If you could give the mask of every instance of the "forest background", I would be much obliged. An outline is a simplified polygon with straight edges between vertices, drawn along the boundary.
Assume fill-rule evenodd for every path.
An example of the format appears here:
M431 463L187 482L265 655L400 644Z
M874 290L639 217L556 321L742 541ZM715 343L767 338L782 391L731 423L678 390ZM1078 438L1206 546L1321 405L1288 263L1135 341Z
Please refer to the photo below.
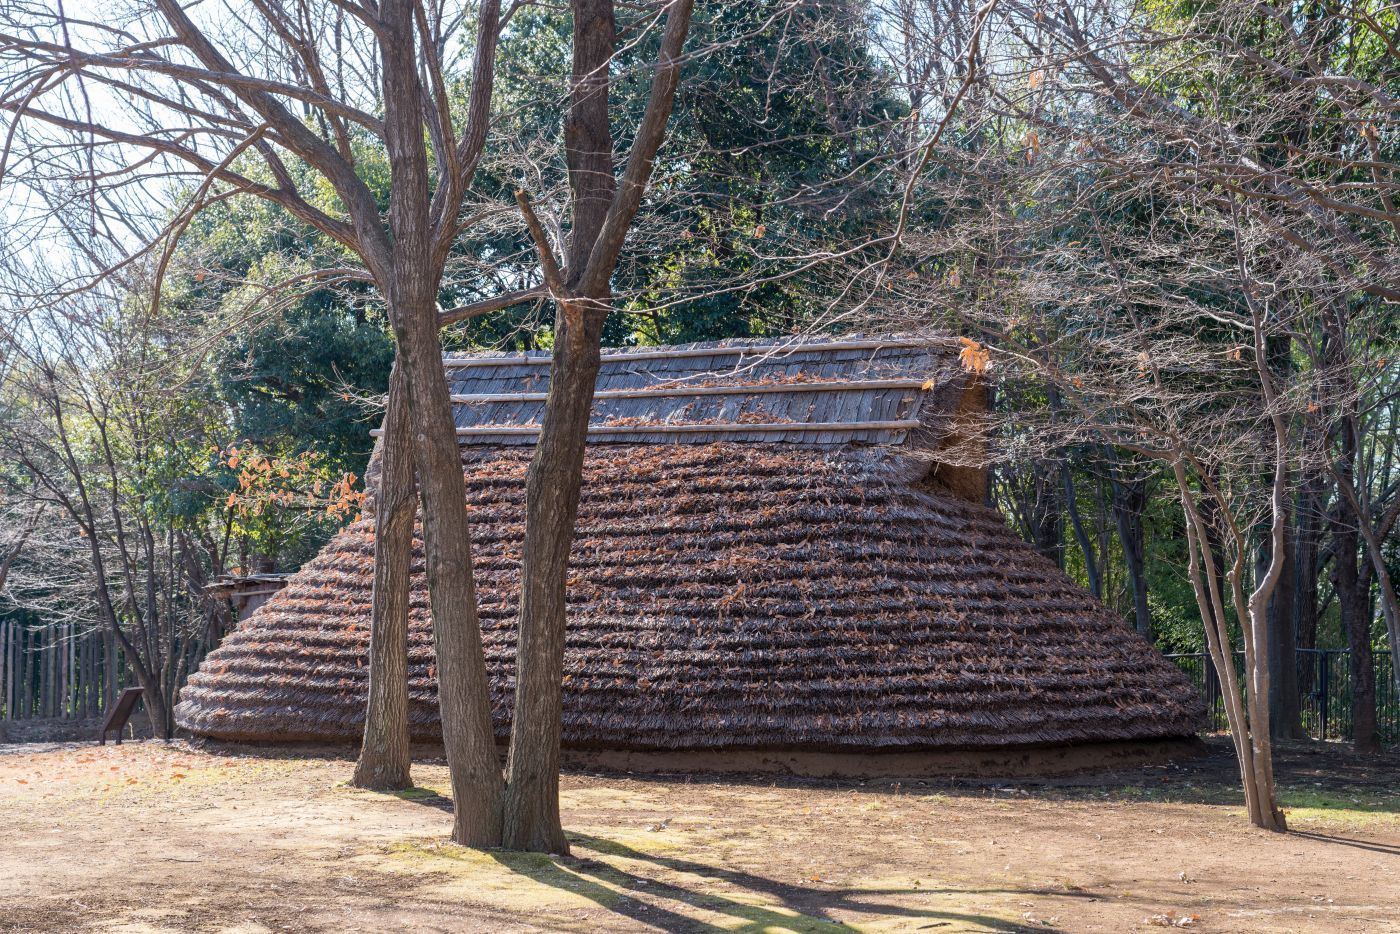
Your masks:
M699 4L665 148L615 278L606 346L900 329L960 334L996 391L989 500L1028 541L1168 653L1205 653L1208 642L1192 574L1191 515L1164 449L1187 453L1208 547L1245 587L1278 569L1268 608L1276 736L1301 732L1297 649L1348 649L1349 717L1358 747L1398 741L1375 711L1396 696L1395 520L1400 516L1394 309L1400 218L1395 209L1400 19L1385 3L963 4L952 0ZM263 201L236 194L187 210L210 193L186 178L143 175L140 185L102 186L82 146L39 140L7 164L0 363L0 655L95 636L112 671L142 665L169 698L232 622L229 606L203 589L221 575L294 570L357 511L395 348L382 303L342 246ZM444 315L499 293L536 287L537 255L512 193L525 180L554 232L567 181L555 141L568 92L569 16L551 7L519 4L502 36L488 158L472 197L479 221L458 242L438 301ZM548 349L553 315L541 296L446 328L447 349ZM614 139L625 140L641 119L657 39L641 6L613 66ZM1283 484L1282 537L1272 535L1269 492ZM374 166L375 137L353 138L360 164ZM1222 625L1239 630L1238 607L1221 606ZM133 240L163 245L131 256ZM91 87L100 108L114 93Z

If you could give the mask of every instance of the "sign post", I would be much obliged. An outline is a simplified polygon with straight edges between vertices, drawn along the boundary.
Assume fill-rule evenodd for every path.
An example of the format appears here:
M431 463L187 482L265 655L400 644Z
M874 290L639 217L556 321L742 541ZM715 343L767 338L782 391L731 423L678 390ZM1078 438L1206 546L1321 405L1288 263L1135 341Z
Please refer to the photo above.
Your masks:
M107 733L112 730L117 730L115 744L120 745L122 741L122 731L125 727L137 703L143 697L143 689L139 687L124 688L104 720L99 738L99 745L105 745Z

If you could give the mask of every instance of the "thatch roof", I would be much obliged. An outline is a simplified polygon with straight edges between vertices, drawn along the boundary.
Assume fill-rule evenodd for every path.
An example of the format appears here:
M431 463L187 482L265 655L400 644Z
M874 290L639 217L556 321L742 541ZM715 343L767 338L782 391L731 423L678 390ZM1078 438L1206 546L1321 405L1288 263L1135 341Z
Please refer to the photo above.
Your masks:
M724 428L723 440L660 432L655 443L605 443L590 447L573 558L564 707L564 743L575 748L885 750L980 748L1180 737L1194 733L1204 713L1194 690L1172 664L1012 532L995 512L961 498L930 478L928 460L902 452L903 428L879 446L859 447L851 431L768 432L732 441L739 429ZM357 739L363 715L372 578L372 520L349 526L207 659L183 693L176 718L194 733L248 740ZM528 448L495 439L463 445L485 643L498 731L505 738L513 689L514 624ZM919 421L914 431L942 432L968 387L940 402L936 389L949 370L930 387L864 396L858 406L833 402L832 414L850 421ZM438 737L427 594L420 572L415 581L411 627L412 723L420 740ZM649 426L660 412L712 425L705 395L677 407L668 395L640 416ZM463 401L457 424L472 427L530 420L529 410L482 412ZM793 425L834 416L794 407L811 393L743 395L770 405L781 395ZM613 376L654 381L659 372L638 358ZM450 371L461 396L485 393L471 372ZM860 350L859 366L885 366L879 351ZM949 353L924 350L924 364L946 365ZM823 381L851 371L832 366ZM738 418L751 408L717 414Z

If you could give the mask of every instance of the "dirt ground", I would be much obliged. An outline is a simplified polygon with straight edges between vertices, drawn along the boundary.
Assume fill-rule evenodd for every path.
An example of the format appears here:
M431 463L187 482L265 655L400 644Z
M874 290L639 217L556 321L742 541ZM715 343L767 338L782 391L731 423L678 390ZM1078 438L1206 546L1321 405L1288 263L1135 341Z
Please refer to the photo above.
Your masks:
M172 931L760 931L1119 932L1180 928L1217 932L1400 932L1400 756L1358 761L1335 747L1298 746L1282 752L1279 768L1293 834L1275 835L1248 828L1233 783L1233 761L1218 742L1209 756L1181 764L1042 782L824 782L570 774L563 781L564 817L574 854L563 858L466 850L444 843L450 824L443 763L414 763L419 788L399 796L348 788L346 754L137 742L99 748L93 745L0 745L0 930L161 932Z

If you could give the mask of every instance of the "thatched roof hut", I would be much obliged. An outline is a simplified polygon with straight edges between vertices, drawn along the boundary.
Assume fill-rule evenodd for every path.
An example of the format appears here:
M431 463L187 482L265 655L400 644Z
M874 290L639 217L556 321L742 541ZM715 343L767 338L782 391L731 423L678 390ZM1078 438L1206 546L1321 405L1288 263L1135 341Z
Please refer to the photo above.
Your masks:
M718 766L752 767L777 757L787 766L834 753L977 751L1152 741L1190 736L1203 713L1195 691L1173 665L1011 531L984 501L986 480L969 455L985 391L959 364L957 342L887 339L791 342L740 342L608 351L600 378L572 564L563 723L565 747L616 762L645 753L687 752ZM363 717L372 577L372 517L346 528L214 652L183 692L177 722L192 732L239 740L356 740ZM448 358L469 500L485 642L498 734L508 734L525 474L549 379L548 354ZM427 594L420 572L414 592L411 641L413 731L422 741L439 738Z

